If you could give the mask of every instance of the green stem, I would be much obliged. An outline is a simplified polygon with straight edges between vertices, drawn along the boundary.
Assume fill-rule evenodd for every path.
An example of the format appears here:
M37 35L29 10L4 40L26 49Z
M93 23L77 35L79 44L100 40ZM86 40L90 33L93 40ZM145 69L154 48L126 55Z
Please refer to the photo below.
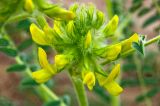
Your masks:
M147 46L159 40L160 40L160 35L157 36L151 39L144 44L144 46ZM122 54L121 57L125 57L134 52L136 50L132 48L132 49L127 52Z
M141 62L138 57L134 55L134 61L136 65L137 71L136 69L138 77L142 91L143 94L146 94L147 93L147 89L143 78L142 72L142 68L141 64L140 66ZM145 97L146 106L152 106L152 103L150 99L146 96Z
M85 90L84 85L81 79L80 79L76 77L76 78L71 76L72 78L71 79L75 90L79 105L80 106L88 106L87 96Z
M106 4L106 8L109 20L110 19L114 16L113 15L112 4L111 0L105 0Z
M34 90L40 91L39 90L42 92L46 92L44 93L51 98L53 100L60 100L46 85L42 84L36 86L38 87ZM13 48L17 48L16 47L14 43L9 36L5 34L5 36L4 37L8 39L8 40L12 46ZM19 56L16 56L15 59L17 63L21 64L25 64L20 58ZM32 72L28 67L25 72L27 76L28 75L29 77L33 77L31 75ZM61 102L61 106L66 106L62 100Z

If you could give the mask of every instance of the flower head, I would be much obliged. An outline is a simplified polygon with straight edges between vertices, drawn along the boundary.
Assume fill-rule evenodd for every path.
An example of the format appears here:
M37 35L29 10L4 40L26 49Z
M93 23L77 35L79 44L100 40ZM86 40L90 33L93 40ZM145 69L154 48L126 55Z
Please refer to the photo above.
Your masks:
M108 64L112 64L111 61L116 61L121 55L123 53L131 49L132 49L131 42L137 42L139 38L137 34L135 34L130 38L123 41L117 43L111 44L105 39L112 35L113 35L117 28L119 20L117 14L106 24L104 21L104 14L98 10L92 5L88 6L82 5L80 6L76 4L70 7L70 11L77 16L72 20L65 21L61 20L57 20L53 22L54 24L52 30L49 26L45 26L42 31L33 24L30 27L33 40L37 43L43 45L48 45L52 47L56 50L57 54L54 59L54 64L49 64L46 58L45 52L41 49L38 51L41 51L39 55L40 64L41 64L44 74L37 75L37 79L43 76L46 81L50 78L50 74L46 74L46 72L54 74L66 69L68 70L72 77L83 80L83 84L86 84L91 91L96 83L96 79L98 79L99 85L105 88L110 94L115 95L120 94L123 90L115 81L120 72L120 66L119 64L114 67L110 74L104 71L104 67L100 63L104 61L109 61ZM43 73L41 71L36 73ZM46 13L50 13L49 11Z

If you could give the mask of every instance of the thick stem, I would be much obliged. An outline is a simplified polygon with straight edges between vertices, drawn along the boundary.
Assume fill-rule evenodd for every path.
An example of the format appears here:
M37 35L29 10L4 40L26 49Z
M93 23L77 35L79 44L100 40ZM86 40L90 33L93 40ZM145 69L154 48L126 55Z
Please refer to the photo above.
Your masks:
M79 105L80 106L88 106L88 102L87 97L85 90L84 85L81 79L77 78L78 77L74 78L76 77L71 77L72 82L75 90Z

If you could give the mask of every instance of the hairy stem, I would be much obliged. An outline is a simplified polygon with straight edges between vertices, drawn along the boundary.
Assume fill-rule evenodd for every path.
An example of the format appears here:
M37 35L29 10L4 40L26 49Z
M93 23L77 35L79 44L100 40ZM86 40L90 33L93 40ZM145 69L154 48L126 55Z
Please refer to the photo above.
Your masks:
M85 90L84 85L81 79L77 78L78 77L75 78L71 76L71 79L75 90L79 105L80 106L88 106L88 102L87 97Z

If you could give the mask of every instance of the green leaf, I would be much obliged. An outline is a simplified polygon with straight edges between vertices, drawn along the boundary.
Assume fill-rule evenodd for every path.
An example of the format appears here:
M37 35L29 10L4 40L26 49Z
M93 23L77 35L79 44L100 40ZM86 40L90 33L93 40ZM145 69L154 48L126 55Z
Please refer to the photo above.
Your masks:
M146 96L148 98L150 98L156 95L160 90L160 88L156 87L157 88L154 88L149 91L145 94L143 94L139 95L136 99L137 102L141 102L145 100Z
M17 24L17 28L20 29L29 30L29 27L31 23L30 22L28 19L26 19L21 21Z
M149 12L151 9L149 8L143 8L139 11L138 16L142 16Z
M139 45L137 42L133 42L132 45L133 48L139 52L144 55L144 50L143 47L144 49L143 45Z
M62 99L66 105L67 104L69 106L71 105L71 99L69 95L64 95L62 98Z
M39 85L35 80L30 77L27 77L23 79L22 78L21 85L26 86L32 86Z
M2 47L1 49L0 47L0 51L4 53L9 56L13 57L17 56L17 51L15 49Z
M156 14L150 17L143 23L142 27L144 28L155 22L160 20L160 15Z
M57 101L51 101L44 104L43 106L61 106L61 101L59 100L55 100Z
M24 41L18 46L18 50L22 51L23 50L27 48L32 45L33 41L32 43L32 39L28 39Z
M3 38L1 38L0 41L0 46L8 46L9 44L8 40L7 40Z
M134 12L142 6L142 2L144 1L140 0L133 0L132 3L132 5L130 9L130 12Z
M7 68L7 72L18 72L25 71L26 67L26 65L20 64L15 64L8 67L10 68Z

